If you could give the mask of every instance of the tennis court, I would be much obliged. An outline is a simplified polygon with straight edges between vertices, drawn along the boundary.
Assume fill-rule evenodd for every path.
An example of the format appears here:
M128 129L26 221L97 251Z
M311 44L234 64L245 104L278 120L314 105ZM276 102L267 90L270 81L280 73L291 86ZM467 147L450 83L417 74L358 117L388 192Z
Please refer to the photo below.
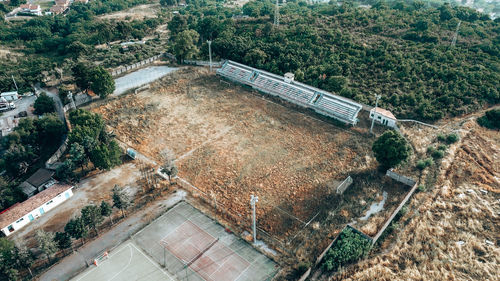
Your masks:
M76 281L96 281L100 280L115 281L144 280L158 281L162 280L175 281L164 269L145 254L135 245L130 241L124 243L118 248L109 253L108 258L100 261L98 266L92 266L71 280Z
M166 213L139 232L132 238L134 242L158 263L165 266L166 270L178 280L221 281L229 281L233 280L244 281L252 281L271 280L278 270L277 264L256 250L250 245L241 239L230 233L226 232L225 228L185 202L181 202Z

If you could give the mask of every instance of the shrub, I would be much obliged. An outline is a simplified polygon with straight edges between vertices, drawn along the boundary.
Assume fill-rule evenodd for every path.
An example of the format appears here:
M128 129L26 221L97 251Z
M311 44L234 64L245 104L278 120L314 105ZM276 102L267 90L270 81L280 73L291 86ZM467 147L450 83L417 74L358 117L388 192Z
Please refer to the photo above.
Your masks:
M444 155L444 151L440 150L437 150L433 151L431 155L432 155L433 158L438 159L442 158Z
M449 144L451 144L457 142L459 140L459 136L455 133L453 133L449 134L446 138L446 142Z
M439 145L437 149L441 151L446 151L448 147L446 145L442 144L440 145Z
M445 135L441 134L438 134L437 139L439 141L444 142L446 139Z
M427 149L427 153L430 154L434 153L435 150L436 152L436 148L433 146L429 146Z
M425 169L425 168L433 165L434 163L433 159L431 158L427 158L424 160L419 160L417 163L416 167L421 170Z
M418 187L418 191L421 192L425 192L426 190L426 189L425 185L419 185Z
M477 119L477 122L482 126L491 129L496 129L496 130L500 129L500 109L494 109L486 112L485 111L485 115Z
M425 161L423 160L419 160L417 163L416 167L420 170L422 170L426 168L427 167Z
M367 254L371 248L371 242L360 234L355 232L350 228L345 228L339 235L338 239L335 242L331 249L327 252L323 266L326 270L331 271L336 271L342 266L356 261Z

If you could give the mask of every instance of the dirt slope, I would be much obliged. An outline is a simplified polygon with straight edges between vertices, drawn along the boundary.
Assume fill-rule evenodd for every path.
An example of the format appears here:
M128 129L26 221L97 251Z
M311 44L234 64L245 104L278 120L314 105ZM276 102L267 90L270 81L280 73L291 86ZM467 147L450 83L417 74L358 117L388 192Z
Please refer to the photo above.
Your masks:
M387 243L393 242L385 252L365 261L341 274L330 278L332 280L497 280L500 275L500 217L500 150L499 146L500 136L497 132L487 130L478 126L475 120L467 120L459 129L461 141L450 147L449 155L443 160L436 186L425 193L420 193L412 200L409 213L401 220L400 225L408 224Z

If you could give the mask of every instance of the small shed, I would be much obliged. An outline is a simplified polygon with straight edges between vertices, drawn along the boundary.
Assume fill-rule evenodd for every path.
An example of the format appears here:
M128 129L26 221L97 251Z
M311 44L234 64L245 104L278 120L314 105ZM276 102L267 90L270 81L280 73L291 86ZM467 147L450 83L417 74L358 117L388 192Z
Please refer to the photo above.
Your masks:
M370 110L370 119L375 119L375 121L383 125L393 128L395 128L397 120L395 116L388 110L381 108L377 107Z
M52 178L55 172L42 168L41 168L31 176L19 186L23 192L29 197L33 196L36 193L46 189L51 186L58 182Z
M5 92L1 93L1 98L3 98L7 101L12 101L20 99L17 91L13 91L11 92Z

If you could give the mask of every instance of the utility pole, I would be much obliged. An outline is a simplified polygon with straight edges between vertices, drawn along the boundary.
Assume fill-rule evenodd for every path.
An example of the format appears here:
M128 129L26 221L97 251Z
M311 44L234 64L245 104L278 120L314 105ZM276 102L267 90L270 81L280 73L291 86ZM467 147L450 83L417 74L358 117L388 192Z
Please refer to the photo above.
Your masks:
M457 25L456 30L454 34L454 36L452 40L451 46L455 46L456 44L457 39L459 30L461 23L461 21L459 21Z
M275 24L278 28L279 24L279 0L276 0L276 4L275 17Z
M255 205L258 201L258 197L252 194L251 196L251 200L250 202L252 207L253 223L252 228L253 226L253 240L255 244L256 242L256 218Z
M13 74L12 77L14 84L16 88L17 93L19 91L15 80Z
M212 60L211 49L211 45L212 41L211 40L207 40L207 41L209 48L209 64L210 72L212 72Z
M370 133L373 134L373 129L374 123L376 116L377 109L378 103L378 101L381 97L381 95L376 95L376 103L373 116L370 130Z

